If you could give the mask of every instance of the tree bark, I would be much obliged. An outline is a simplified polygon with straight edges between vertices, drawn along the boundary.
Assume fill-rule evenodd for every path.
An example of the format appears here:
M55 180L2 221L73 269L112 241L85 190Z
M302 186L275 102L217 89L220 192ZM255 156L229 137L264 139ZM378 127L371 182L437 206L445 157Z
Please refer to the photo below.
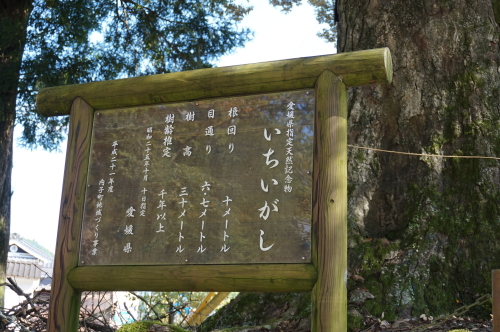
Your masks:
M16 115L16 100L22 56L26 37L26 28L29 14L32 8L31 1L25 0L16 0L12 1L2 0L0 4L0 283L5 283L5 277L10 230L11 176L12 167L13 133ZM0 307L3 307L4 287L0 287Z
M498 160L422 157L363 150L351 147L349 151L349 271L365 278L364 285L377 299L365 301L365 308L376 316L385 312L385 320L398 316L417 316L423 313L435 315L451 311L460 303L472 303L475 295L491 292L491 270L500 266L500 173ZM448 155L500 156L500 83L499 16L495 21L494 6L499 0L430 0L414 1L392 0L337 0L340 19L338 26L338 53L387 46L392 51L394 74L391 85L353 88L349 92L349 144L401 152ZM350 290L360 286L359 281L350 280ZM475 313L487 315L487 309L477 309Z

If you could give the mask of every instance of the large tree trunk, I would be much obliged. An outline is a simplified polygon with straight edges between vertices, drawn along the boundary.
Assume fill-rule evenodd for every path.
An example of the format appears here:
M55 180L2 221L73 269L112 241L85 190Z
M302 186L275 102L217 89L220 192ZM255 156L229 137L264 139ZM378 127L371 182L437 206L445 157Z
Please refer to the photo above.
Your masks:
M385 313L385 320L400 316L436 315L450 311L463 303L470 304L477 294L490 293L490 269L500 268L500 173L498 160L423 157L363 150L350 147L349 152L349 201L350 271L365 278L363 286L377 297L365 303L365 308L374 315ZM351 89L349 102L349 144L395 151L429 154L456 155L500 156L500 74L499 30L491 0L427 0L415 1L393 0L337 0L340 17L338 28L338 52L344 52L388 46L393 55L394 77L391 85ZM361 285L359 281L350 280L350 290ZM488 310L479 308L476 313L488 314Z
M11 176L12 167L13 133L16 115L16 100L20 69L25 41L27 21L31 8L31 1L25 0L1 0L0 5L0 283L5 283L5 277L10 229ZM0 287L0 307L3 307L4 287ZM37 199L32 197L29 199Z

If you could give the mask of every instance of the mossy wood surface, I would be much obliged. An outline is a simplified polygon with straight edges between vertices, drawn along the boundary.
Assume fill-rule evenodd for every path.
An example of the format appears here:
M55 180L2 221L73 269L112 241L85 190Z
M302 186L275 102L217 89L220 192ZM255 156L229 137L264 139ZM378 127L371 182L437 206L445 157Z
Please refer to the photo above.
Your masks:
M315 155L314 168L312 260L318 271L318 278L312 293L311 331L315 332L319 331L326 332L336 331L343 332L347 331L347 290L346 285L347 263L347 106L346 87L340 78L326 69L319 78L316 87Z
M348 87L392 82L392 62L389 48L376 49L314 57L310 57L245 65L197 70L167 74L137 77L134 78L48 88L40 90L37 97L37 106L40 113L45 116L67 115L74 98L81 97L95 109L101 109L130 106L144 105L209 98L310 88L314 88L318 76L326 69L338 75Z
M81 226L85 192L85 187L89 157L93 114L93 109L80 98L76 98L72 106L70 123L62 197L57 240L57 254L55 258L48 323L48 332L62 332L77 331L81 296L79 291L70 286L67 280L67 275L71 269L77 266L81 231Z
M313 287L316 280L316 270L311 264L257 264L253 265L191 265L151 266L92 266L75 268L68 274L68 280L72 287L79 290L96 291L116 291L120 290L151 291L222 291L226 292L237 291L251 291L274 292L292 291L296 292L305 291L310 291Z

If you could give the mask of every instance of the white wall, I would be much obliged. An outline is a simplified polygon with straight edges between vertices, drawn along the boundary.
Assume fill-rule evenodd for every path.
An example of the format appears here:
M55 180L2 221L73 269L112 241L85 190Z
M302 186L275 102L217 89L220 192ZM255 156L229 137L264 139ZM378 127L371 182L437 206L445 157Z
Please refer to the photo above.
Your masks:
M37 278L12 277L17 284L23 291L25 293L32 295L34 290L38 285L41 279ZM16 305L22 302L26 299L24 296L19 296L13 291L9 287L5 287L5 308L11 308Z

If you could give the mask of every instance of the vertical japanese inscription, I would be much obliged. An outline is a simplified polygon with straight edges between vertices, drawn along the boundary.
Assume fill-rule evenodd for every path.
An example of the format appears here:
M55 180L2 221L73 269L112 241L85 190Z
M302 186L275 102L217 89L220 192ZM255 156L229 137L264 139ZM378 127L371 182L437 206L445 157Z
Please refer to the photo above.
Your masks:
M103 111L95 118L86 197L80 254L81 265L215 264L250 263L302 263L310 261L310 237L313 145L314 89L289 92L203 101L107 110Z

